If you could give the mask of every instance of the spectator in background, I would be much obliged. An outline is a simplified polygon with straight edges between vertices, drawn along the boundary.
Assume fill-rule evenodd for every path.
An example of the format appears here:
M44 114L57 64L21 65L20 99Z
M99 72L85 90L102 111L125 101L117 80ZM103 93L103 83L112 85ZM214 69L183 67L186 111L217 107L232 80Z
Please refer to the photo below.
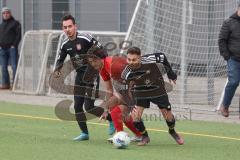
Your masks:
M13 79L14 80L16 72L18 60L18 46L21 39L21 24L16 20L14 18L11 13L11 10L7 7L3 7L1 12L2 14L2 22L0 25L0 60L2 67L2 84L0 87L0 89L10 89L11 84L10 83L10 78L8 70L8 63L9 61L12 68L13 76L12 75Z
M224 117L228 117L229 115L229 107L231 103L232 99L239 84L240 80L240 3L239 1L237 10L234 14L224 21L222 27L220 31L218 43L221 56L227 61L228 82L225 89L225 92L222 104L220 108L221 113Z

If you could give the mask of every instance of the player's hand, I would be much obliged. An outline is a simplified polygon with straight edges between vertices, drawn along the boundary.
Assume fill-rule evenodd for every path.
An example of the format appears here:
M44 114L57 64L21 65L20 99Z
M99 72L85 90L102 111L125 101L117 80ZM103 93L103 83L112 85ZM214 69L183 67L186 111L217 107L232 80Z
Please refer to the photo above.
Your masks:
M54 78L59 78L61 76L61 72L59 71L55 71L54 74Z
M169 81L172 85L172 83L176 85L176 79L174 80L169 79Z
M108 111L105 111L101 116L99 119L99 121L102 121L103 119L105 122L109 113Z

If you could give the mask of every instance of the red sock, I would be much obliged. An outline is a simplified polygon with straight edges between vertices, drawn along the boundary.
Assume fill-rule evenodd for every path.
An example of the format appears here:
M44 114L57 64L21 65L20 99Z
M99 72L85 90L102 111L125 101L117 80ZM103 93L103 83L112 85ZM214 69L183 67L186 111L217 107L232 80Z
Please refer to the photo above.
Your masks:
M122 131L123 131L123 125L122 118L122 114L121 110L117 104L111 111L111 114L110 112L114 126L117 132Z
M133 123L133 120L131 116L127 117L126 117L124 122L127 127L137 136L140 137L138 136L142 136L141 132L136 129Z

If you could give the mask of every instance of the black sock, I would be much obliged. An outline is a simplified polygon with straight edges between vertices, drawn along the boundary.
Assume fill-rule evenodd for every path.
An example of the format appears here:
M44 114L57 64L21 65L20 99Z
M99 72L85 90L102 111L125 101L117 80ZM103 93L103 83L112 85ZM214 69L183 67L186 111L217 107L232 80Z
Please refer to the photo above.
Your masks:
M74 107L76 119L80 129L81 129L82 132L88 134L88 130L86 122L87 120L87 118L83 110L83 105L85 102L86 101L86 105L91 107L85 107L88 108L92 107L90 106L94 104L94 101L90 99L86 99L86 100L85 99L84 97L74 95Z
M76 114L76 119L78 123L79 127L81 130L83 132L87 134L88 134L88 130L86 122L86 118L85 114L82 113L81 116L78 114Z
M142 135L146 137L148 137L148 133L145 128L143 121L142 120L140 121L135 121L133 122L136 129L140 132L141 132Z
M106 119L110 122L112 122L112 119L110 114L109 112Z
M83 133L88 134L88 130L86 122L78 122L78 124Z
M166 121L166 122L168 126L170 131L173 130L174 130L175 126L175 119L174 117L171 121L167 120Z

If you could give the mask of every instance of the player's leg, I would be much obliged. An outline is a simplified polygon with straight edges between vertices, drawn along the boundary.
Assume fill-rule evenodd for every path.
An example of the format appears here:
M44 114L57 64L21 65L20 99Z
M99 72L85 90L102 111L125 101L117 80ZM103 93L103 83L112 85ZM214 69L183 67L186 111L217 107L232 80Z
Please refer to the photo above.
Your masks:
M74 107L75 111L76 119L81 130L82 131L79 136L76 137L72 140L80 141L84 140L88 140L89 139L88 130L86 122L86 115L82 113L84 113L83 106L85 99L86 98L82 95L85 95L86 91L86 88L80 90L78 87L79 86L87 87L88 86L84 83L82 81L84 74L83 72L77 72L76 78L75 78L74 95Z
M110 112L114 126L115 127L117 132L123 131L123 126L122 113L122 109L120 105L116 105L116 106L111 108L110 111Z
M171 110L164 109L160 109L162 113L164 118L165 118L166 122L167 126L168 124L169 129L168 133L169 131L169 133L179 145L180 145L184 144L184 140L182 136L178 133L177 133L175 129L175 125L176 121L173 114Z
M126 118L126 116L127 116L125 112L127 112L127 106L123 105L117 105L114 107L112 107L110 111L113 122L117 132L123 131L123 122L125 123L127 127L130 127L129 129L133 131L135 134L135 131L136 131L136 134L140 133L137 131L132 128L133 124L133 122L131 118ZM132 122L132 126L131 124Z
M135 141L139 141L142 137L141 133L135 128L133 121L133 119L130 114L131 109L132 108L128 106L133 106L135 103L134 99L133 99L129 96L129 92L128 89L122 88L117 90L116 97L118 97L119 100L122 105L119 105L122 113L122 117L123 121L127 128L128 128L136 135L130 140Z
M115 127L114 130L115 133L115 128L117 132L123 131L123 120L122 116L123 117L122 113L124 109L123 110L123 106L120 105L122 101L121 101L119 96L118 96L115 95L111 97L106 101L99 106L105 107L109 109L112 120L113 126ZM112 138L109 138L108 141L111 142L112 140Z
M124 123L128 129L132 131L135 135L136 137L134 138L141 139L142 137L142 135L140 131L138 131L134 125L134 122L132 116L128 113L130 113L130 108L125 105L120 105L122 113L122 118Z
M157 104L164 118L169 129L169 133L174 139L178 144L182 145L184 142L184 141L181 135L176 132L175 129L175 124L176 122L173 114L171 110L171 105L168 98L168 95L162 95L161 97L153 98L152 101L153 103Z
M79 136L76 137L72 140L78 141L87 140L89 139L88 130L86 122L86 115L81 113L85 112L83 110L84 97L80 96L76 96L75 94L74 99L74 107L75 111L76 119L78 123L79 127L81 130L82 131Z
M85 111L98 117L101 117L102 116L104 112L104 108L95 106L94 105L95 100L92 96L91 98L92 91L91 87L92 87L94 86L90 86L89 85L90 89L87 89L87 97L86 95L84 103ZM114 123L113 125L112 119L110 114L109 113L105 119L109 121L109 125L108 134L111 135L115 133Z
M118 105L113 108L112 108L111 112L111 116L115 127L117 132L123 131L123 121L127 127L135 134L138 139L139 136L141 141L142 140L142 136L141 132L136 129L134 125L134 123L132 117L127 113L129 113L127 107L128 106L122 105ZM112 138L109 138L108 141L111 142L112 140ZM135 137L134 141L136 139Z
M110 108L110 112L112 120L113 123L116 130L116 132L124 131L123 130L123 125L122 114L122 110L120 106L121 105L117 105L115 106ZM113 142L113 138L111 137L112 138L108 138L107 141L111 143Z
M141 118L144 110L145 108L149 108L150 104L150 101L147 99L137 99L136 101L136 105L134 109L132 111L131 115L133 119L134 122L133 122L136 129L141 132L142 136L143 136L142 141L138 143L139 146L143 146L150 142L150 137L149 139L148 133L143 122Z

